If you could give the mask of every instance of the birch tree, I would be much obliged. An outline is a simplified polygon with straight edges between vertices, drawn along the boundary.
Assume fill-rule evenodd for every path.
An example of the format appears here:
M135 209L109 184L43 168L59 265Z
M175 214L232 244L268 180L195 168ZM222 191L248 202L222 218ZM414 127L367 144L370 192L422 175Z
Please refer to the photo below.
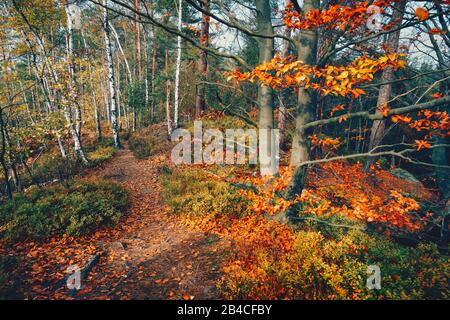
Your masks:
M181 36L177 36L177 47L176 70L175 81L174 104L174 118L173 127L175 130L178 126L179 101L180 74L181 60L181 55L182 51L181 46ZM182 28L182 0L179 0L178 9L178 31L181 32Z
M108 66L108 84L110 100L110 113L112 130L114 145L117 149L121 147L119 135L118 121L117 116L117 107L116 90L114 78L114 66L112 44L110 38L110 27L108 15L108 0L103 0L103 17L104 29L105 49L105 53Z
M77 101L78 89L75 77L76 68L74 60L74 54L73 49L74 45L73 40L73 32L75 27L80 27L76 25L76 21L79 17L76 16L77 11L77 3L71 4L68 1L65 5L65 9L67 17L67 52L69 63L70 82L69 87L73 93L72 95L69 94L64 110L65 117L74 143L74 149L77 156L84 164L89 164L81 145L81 111ZM72 114L72 103L75 103L75 124L73 123Z

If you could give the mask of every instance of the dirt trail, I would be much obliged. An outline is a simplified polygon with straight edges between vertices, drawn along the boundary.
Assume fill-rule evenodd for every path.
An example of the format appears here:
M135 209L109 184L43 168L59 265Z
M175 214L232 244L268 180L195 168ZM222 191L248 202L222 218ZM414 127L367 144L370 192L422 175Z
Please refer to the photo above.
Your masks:
M215 299L220 298L216 288L216 283L219 276L219 265L224 244L210 236L189 229L181 225L179 220L166 209L162 198L157 169L168 162L166 156L157 156L151 159L142 161L137 160L129 149L123 149L118 151L112 160L102 169L94 172L93 176L119 183L130 190L131 202L129 213L112 239L99 244L105 249L105 253L86 281L92 281L92 291L85 297L94 297L101 294L103 276L110 274L122 275L116 283L109 283L107 298L145 299L191 298L198 299ZM95 286L96 281L100 286Z
M101 168L94 169L83 178L90 181L101 179L115 182L130 190L130 206L118 225L112 228L103 228L90 235L79 237L56 237L44 242L25 242L3 249L3 253L19 257L21 262L17 274L21 274L23 281L21 288L25 299L221 299L216 284L220 276L220 266L230 246L228 242L204 233L195 231L182 225L180 218L170 213L163 203L161 182L158 171L163 166L170 165L167 155L157 155L147 160L137 160L129 149L121 149ZM65 285L66 270L71 265L83 266L94 255L100 256L98 261L86 277L82 279L82 289L75 292L69 291Z

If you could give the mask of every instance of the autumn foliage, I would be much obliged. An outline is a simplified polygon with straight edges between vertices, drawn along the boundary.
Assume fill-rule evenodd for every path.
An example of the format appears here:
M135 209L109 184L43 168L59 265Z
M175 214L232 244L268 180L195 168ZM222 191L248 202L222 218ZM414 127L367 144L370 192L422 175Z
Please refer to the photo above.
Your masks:
M324 10L315 9L300 13L293 8L295 7L291 4L286 5L283 17L283 21L286 27L293 29L307 30L312 29L316 29L320 27L328 29L335 29L344 30L350 32L363 25L366 24L369 17L373 12L369 8L372 6L377 6L380 10L386 8L396 0L379 0L372 3L367 1L350 1L351 5L335 4L329 6Z
M328 65L322 68L317 66L309 66L298 60L294 61L292 57L287 57L275 56L270 62L257 66L250 72L241 73L238 69L229 75L228 79L235 79L241 81L248 81L253 82L258 79L262 84L269 85L278 89L293 86L297 87L301 86L307 89L311 88L326 96L330 94L344 96L350 95L355 98L366 93L363 89L356 87L359 84L370 81L374 78L374 74L388 67L401 68L405 66L405 61L401 59L405 55L400 53L394 53L375 59L364 56L355 60L351 64L344 66L336 66Z
M304 231L297 232L285 224L272 219L295 203L284 200L282 195L289 182L291 171L286 168L281 169L280 176L272 179L258 177L245 170L221 169L212 167L172 172L173 176L166 176L165 194L170 203L183 218L184 224L197 230L214 234L232 241L232 249L224 266L219 286L227 298L268 299L329 299L410 298L427 294L439 296L445 294L443 272L449 265L442 262L433 247L424 246L419 249L402 249L388 239L403 234L418 234L433 216L423 210L414 198L432 199L434 195L424 188L395 177L386 171L375 168L373 174L377 176L377 186L371 184L371 175L363 173L360 165L336 162L320 166L311 171L305 191L294 202L299 206L298 217L305 220L296 226ZM361 280L366 272L367 263L382 263L400 256L408 262L403 265L393 263L387 273L385 291L376 293L369 291ZM416 294L396 293L394 289L407 284L399 284L398 272L413 275L419 279L412 285L417 289ZM242 205L236 210L215 211L221 203L233 204L233 197ZM175 190L176 181L190 180L190 185L196 187L186 189L181 194ZM196 211L176 205L181 202L191 204ZM209 199L199 196L203 191L216 195ZM415 254L422 254L421 265L416 265ZM229 191L226 197L220 190L226 184ZM426 273L432 279L430 283L424 278ZM242 197L250 200L245 206ZM441 272L434 268L438 262Z

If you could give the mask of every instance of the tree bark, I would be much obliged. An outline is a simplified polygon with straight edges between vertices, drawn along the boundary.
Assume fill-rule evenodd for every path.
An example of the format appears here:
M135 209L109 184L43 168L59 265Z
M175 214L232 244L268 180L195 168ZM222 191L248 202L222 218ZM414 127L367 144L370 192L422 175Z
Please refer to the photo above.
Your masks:
M128 60L125 54L118 35L116 30L111 22L109 22L109 25L113 34L117 44L117 48L118 48L121 54L125 64L127 72L128 80L130 84L133 82L132 72L131 71Z
M386 121L384 120L375 120L372 125L371 130L370 138L368 146L368 152L380 144L384 136L386 127ZM382 114L390 99L392 90L392 84L381 85L378 96L376 110L377 113ZM395 4L394 12L392 18L392 22L400 25L402 22L407 0L403 0ZM394 52L398 51L399 47L400 29L389 34L387 44L390 49ZM383 70L380 82L389 82L393 80L394 76L394 69L390 66ZM375 159L370 156L366 161L365 166L365 170L368 170Z
M157 55L156 34L153 32L154 38L153 36L152 54L152 58L151 85L151 120L153 123L155 115L156 99L156 95L155 97L156 91L156 73Z
M111 121L114 144L115 147L120 148L121 146L120 142L118 126L117 117L117 110L116 91L114 79L114 64L112 50L112 46L110 38L110 29L108 21L108 11L107 7L108 3L108 0L104 0L103 4L104 4L103 12L104 18L104 35L106 50L106 55L108 66L108 74L109 90L111 107L110 110Z
M166 82L166 117L168 132L168 137L170 137L172 133L172 125L170 113L170 96L171 88L170 90L171 85L168 72L169 57L168 48L166 48L165 55L165 70L167 79Z
M181 45L181 36L177 36L177 49L176 68L175 81L174 104L174 115L173 128L177 129L178 125L179 102L180 73L181 63L181 56L182 52ZM179 0L178 9L178 31L181 32L182 28L182 0Z
M274 170L275 161L274 157L270 157L269 163L262 163L261 160L265 155L275 155L273 151L275 147L273 144L272 133L274 126L273 97L273 93L271 87L263 84L258 84L258 91L257 100L259 107L259 129L267 130L265 135L262 137L260 136L260 145L259 149L260 161L260 171L261 175L272 175ZM257 12L256 20L258 32L269 35L273 34L273 28L271 18L271 8L269 0L255 0L255 5ZM271 60L273 56L274 43L273 38L258 38L259 52L259 64L265 63ZM266 150L262 149L261 137L267 142L265 146Z
M6 190L8 198L11 199L13 198L12 188L9 180L8 169L5 158L6 150L6 138L4 133L5 125L3 117L3 112L1 107L0 110L0 125L1 139L0 160L0 165L2 166L4 178L6 186Z
M285 149L286 140L285 139L286 122L287 110L286 105L289 93L289 89L286 88L281 90L279 97L278 122L278 126L280 138L280 149ZM286 56L290 54L289 41L283 40L282 56ZM285 37L290 37L291 31L289 28L286 28L285 33Z
M300 87L298 92L297 109L295 124L295 131L293 137L290 165L295 168L293 176L285 195L288 200L292 200L298 195L300 195L303 189L307 175L307 170L306 166L298 166L303 162L309 160L309 150L308 131L302 130L302 126L312 120L314 116L316 107L316 96L313 91ZM295 43L298 54L298 59L309 65L315 65L317 57L318 35L317 30L303 30L296 36ZM319 8L320 0L305 0L303 7L304 12ZM295 206L286 212L286 216L290 216L295 214Z
M75 79L76 67L74 62L73 41L73 18L68 2L65 7L67 16L67 53L70 67L69 68L70 78L71 78L69 87L72 88L75 94L75 97L68 97L68 104L64 108L64 113L67 123L68 121L69 132L71 133L74 144L74 149L77 156L84 164L88 164L88 161L86 157L82 148L81 141L81 113L80 106L77 100L78 98L78 86ZM70 105L73 103L75 104L75 124L73 123L72 116L72 109Z
M200 77L200 82L197 86L196 102L195 107L195 116L198 118L206 109L206 96L205 98L206 91L206 87L205 82L207 81L208 63L207 51L203 50L200 50L198 64L198 70ZM209 31L210 25L209 21L210 17L202 12L202 19L200 33L200 38L202 43L205 47L209 47ZM200 0L200 6L206 10L209 10L209 0Z
M94 112L94 119L96 135L97 140L99 140L102 138L101 125L99 112L98 107L97 95L96 94L95 85L92 74L93 73L92 66L93 65L89 64L88 71L89 81L91 86L93 102ZM84 35L82 31L82 36L85 50L88 51L88 48L85 36ZM90 58L94 59L94 58L91 54Z

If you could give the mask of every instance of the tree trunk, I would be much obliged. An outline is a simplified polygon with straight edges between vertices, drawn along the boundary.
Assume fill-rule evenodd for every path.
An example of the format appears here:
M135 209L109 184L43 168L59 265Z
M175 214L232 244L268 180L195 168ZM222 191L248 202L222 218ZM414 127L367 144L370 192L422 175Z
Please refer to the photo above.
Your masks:
M67 52L69 63L69 70L70 78L69 87L73 90L74 96L68 100L74 103L75 109L75 116L74 114L75 121L74 125L76 133L81 140L81 128L82 116L79 101L79 94L80 90L79 85L77 78L77 68L75 60L76 58L74 39L74 33L75 31L73 23L74 18L73 14L70 9L68 2L65 7L67 16Z
M198 70L200 77L200 82L197 87L196 101L195 108L195 116L199 117L206 109L205 89L206 87L205 83L207 80L208 65L207 52L203 50L200 50L198 64ZM209 21L210 17L202 12L202 19L200 32L200 36L201 42L203 46L209 46L209 29L210 25ZM209 10L209 0L200 0L200 5L203 9Z
M259 157L260 161L260 171L261 175L273 175L275 163L274 154L275 156L272 134L274 127L273 96L271 87L263 84L259 84L257 100L259 107L259 129L264 130L260 137ZM259 33L263 33L267 35L273 34L273 29L271 19L271 8L269 0L255 0L255 4L257 11L257 28ZM258 38L259 50L259 63L262 64L270 61L273 57L274 42L272 38ZM261 162L266 155L271 155L270 159L266 159L265 163ZM262 143L263 138L266 143Z
M91 86L93 102L94 112L94 120L95 124L96 138L97 140L101 140L102 136L101 128L100 115L99 117L98 103L96 94L95 85L92 74L93 73L92 66L93 65L89 64L88 71L89 81ZM83 32L82 31L82 36L85 50L88 51L88 49L85 37ZM91 54L90 58L94 60L94 58Z
M108 71L109 92L111 101L111 106L110 111L112 130L114 142L114 147L121 148L117 119L117 110L116 91L114 79L114 66L112 50L112 45L110 39L110 30L108 20L108 11L107 7L108 3L108 0L104 0L104 6L103 10L104 16L104 34L106 50L106 54L108 66Z
M316 96L314 92L300 87L298 92L297 109L295 124L295 131L293 136L290 166L296 168L289 186L286 191L286 198L291 201L298 195L300 195L303 189L307 175L307 170L306 166L299 166L303 162L309 160L309 148L308 133L301 130L303 125L313 120L316 107ZM295 42L298 54L298 59L309 65L314 65L316 62L317 54L318 34L316 30L302 30L296 37ZM304 12L319 8L320 0L305 0L303 8ZM295 208L293 207L285 214L288 216L294 214Z
M178 125L179 102L180 73L181 61L181 55L182 51L181 46L181 36L177 36L177 49L176 70L175 81L174 104L174 117L173 128L177 129ZM182 0L179 0L178 17L178 28L179 32L181 32L182 26Z
M172 126L170 112L170 86L171 88L170 80L168 77L168 71L169 57L168 48L166 48L165 55L165 70L167 79L166 82L166 117L168 132L168 136L170 137L172 133Z
M103 97L105 106L104 107L106 118L109 124L111 124L110 108L109 97L109 90L106 88L105 87L103 81L100 82L101 88L101 92L105 93L103 95Z
M386 120L375 120L372 125L368 149L369 151L378 146L381 142L384 136L386 127ZM378 96L376 109L376 113L381 114L387 106L391 96L392 88L392 84L381 85ZM402 22L407 0L403 0L396 3L395 6L391 22L400 25ZM400 29L389 34L387 45L393 52L397 52L399 47ZM394 69L390 66L383 70L380 82L389 82L393 80L394 76ZM369 169L375 158L370 157L366 159L365 170Z
M149 105L149 88L148 73L149 69L148 52L148 43L146 35L145 34L147 33L144 33L143 41L144 43L144 67L145 65L144 72L145 92L145 108L147 109Z
M8 171L9 171L7 167L5 158L6 148L6 138L4 133L5 131L5 124L4 122L2 108L0 108L0 127L1 139L0 160L0 164L2 168L5 182L6 186L7 195L9 199L13 198L12 188L9 179Z
M286 144L285 137L286 124L287 110L286 105L289 94L289 89L286 88L281 90L279 97L278 122L278 126L280 138L280 149L285 149L285 142ZM283 40L282 56L288 56L290 51L289 48L289 41ZM285 33L285 37L290 37L291 31L289 28L286 28Z
M68 98L69 105L64 106L64 113L74 144L74 148L76 155L84 164L88 164L88 161L85 155L81 145L81 112L79 104L77 100L78 96L78 86L75 79L76 67L74 62L73 41L73 20L74 18L68 4L68 2L65 7L67 16L67 53L70 67L69 68L70 78L69 87L73 89L75 94L75 98ZM73 123L72 118L72 110L70 106L73 102L75 105L75 124Z
M153 33L154 35L153 39L152 54L152 61L151 82L151 120L153 123L155 115L156 99L156 95L155 97L156 91L156 76L157 48L155 39L156 37L155 33Z
M118 130L120 134L122 128L121 111L121 104L122 106L121 99L121 90L120 86L121 72L120 74L121 68L120 61L117 57L117 67L115 75L116 75L114 81L115 79L116 97L116 101L117 105L116 109L118 114L117 113Z
M137 71L137 75L138 81L142 81L142 65L141 42L140 35L141 31L140 22L140 18L138 14L135 14L134 21L135 25L136 41L136 49L137 49L136 53ZM135 11L138 11L138 0L134 0L134 7Z
M128 80L130 84L133 82L132 74L131 71L128 60L123 50L123 48L120 42L120 40L116 30L111 22L109 22L109 25L114 36L117 44L117 48L118 48L121 54L125 64L127 72Z

